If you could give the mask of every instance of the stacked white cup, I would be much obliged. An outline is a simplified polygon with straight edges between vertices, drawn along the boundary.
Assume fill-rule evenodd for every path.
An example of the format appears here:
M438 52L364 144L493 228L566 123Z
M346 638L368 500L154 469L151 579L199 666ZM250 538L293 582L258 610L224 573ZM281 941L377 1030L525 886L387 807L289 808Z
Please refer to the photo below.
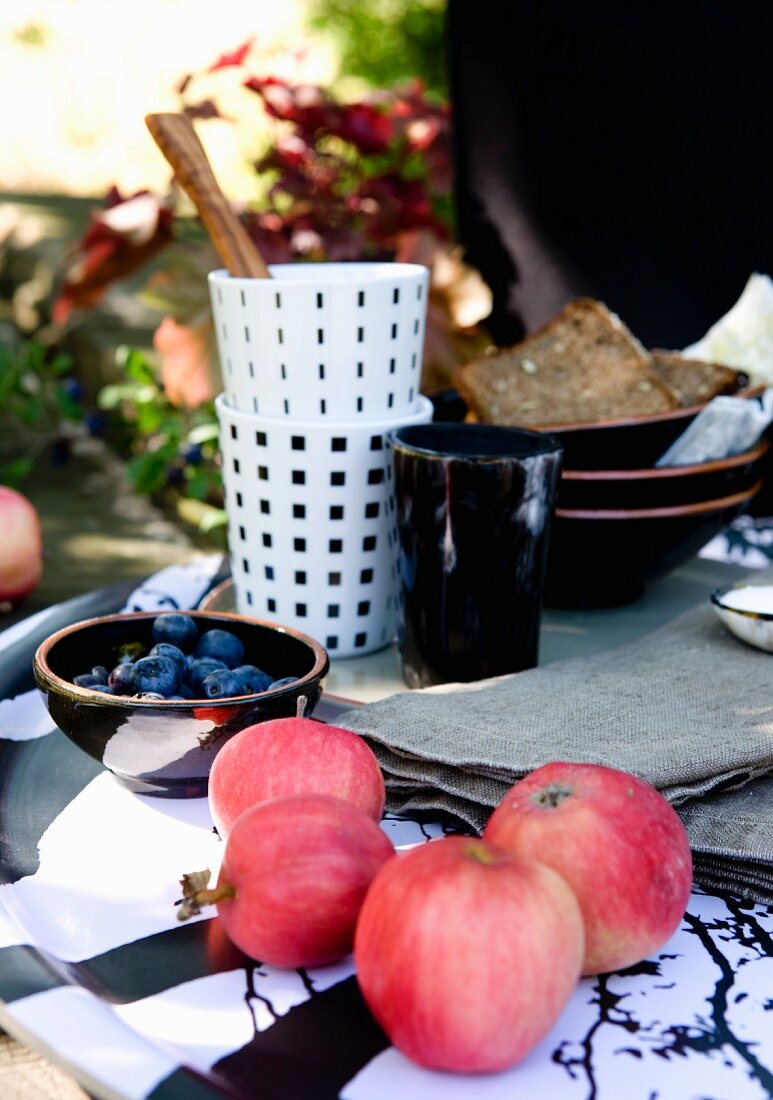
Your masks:
M391 453L388 436L396 427L431 421L433 405L419 393L429 274L421 265L393 263L271 265L271 279L234 278L223 269L208 276L225 391L217 399L230 553L238 611L243 614L289 625L315 637L336 657L363 655L391 641L399 599Z

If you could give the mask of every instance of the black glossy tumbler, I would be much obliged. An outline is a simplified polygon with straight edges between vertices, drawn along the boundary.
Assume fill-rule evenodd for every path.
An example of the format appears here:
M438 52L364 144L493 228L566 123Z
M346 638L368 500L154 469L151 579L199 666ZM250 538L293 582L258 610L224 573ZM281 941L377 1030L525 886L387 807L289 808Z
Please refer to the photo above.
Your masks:
M533 667L537 662L548 535L563 447L553 436L519 429L470 424L430 424L399 429L392 434L403 606L399 637L404 679L411 688L456 681L467 682Z

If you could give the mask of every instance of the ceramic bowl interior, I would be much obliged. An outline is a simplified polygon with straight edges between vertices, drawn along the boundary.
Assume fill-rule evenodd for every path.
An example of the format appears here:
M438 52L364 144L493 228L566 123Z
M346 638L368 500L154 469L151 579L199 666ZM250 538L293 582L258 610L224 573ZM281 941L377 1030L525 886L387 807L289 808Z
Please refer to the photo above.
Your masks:
M728 495L748 489L760 476L760 468L770 448L768 440L763 440L753 448L743 453L705 463L668 467L653 467L638 469L563 470L559 484L558 506L565 508L653 508L674 505L687 505Z
M719 618L732 633L745 642L759 649L773 653L773 584L737 584L715 590L711 596L712 605Z
M551 607L601 607L618 605L636 599L650 581L671 571L686 561L737 515L746 509L762 485L759 480L750 489L727 496L688 505L643 509L556 509L552 525L545 591L545 604Z
M278 679L293 675L294 683L270 691L230 698L185 701L145 700L104 694L73 684L73 678L97 665L114 666L121 645L137 642L149 649L153 646L152 624L158 612L106 616L78 623L53 634L40 645L33 662L34 674L54 722L74 743L109 769L122 784L137 792L168 797L199 797L205 795L211 762L224 741L244 727L267 719L311 714L321 692L321 682L328 669L328 655L319 643L290 628L225 613L185 612L195 620L201 633L214 627L235 633L245 645L245 663L252 663Z

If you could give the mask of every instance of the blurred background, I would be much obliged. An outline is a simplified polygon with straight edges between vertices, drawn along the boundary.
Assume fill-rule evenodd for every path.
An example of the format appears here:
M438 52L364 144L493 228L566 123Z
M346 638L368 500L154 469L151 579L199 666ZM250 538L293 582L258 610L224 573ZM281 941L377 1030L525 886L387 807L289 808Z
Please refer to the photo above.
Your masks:
M154 515L156 549L183 536L183 547L168 549L173 560L191 541L205 548L225 546L214 398L220 386L204 275L219 262L142 121L149 111L182 110L193 120L221 184L268 261L394 258L428 263L433 273L423 384L429 391L447 383L455 365L488 344L480 321L490 311L491 295L478 274L463 265L454 230L444 0L298 0L219 3L216 18L204 0L5 0L0 9L0 318L0 483L28 494L44 515L47 555L59 560L75 591L94 580L90 559L102 557L106 577L117 580L147 557L148 531L130 525L123 551L103 539L131 515ZM80 494L84 532L92 530L96 544L70 530Z
M508 0L259 0L250 5L224 0L215 7L200 0L2 0L0 21L0 484L25 492L42 511L56 592L43 588L39 599L93 584L99 561L108 580L138 573L149 558L226 545L213 395L220 389L205 277L218 260L143 123L147 112L176 109L190 115L226 193L268 261L393 259L423 262L432 272L422 385L429 394L450 386L455 368L496 344L514 343L580 293L606 300L648 347L681 348L695 341L736 301L751 273L773 268L773 227L766 133L771 100L767 71L773 38L773 7L758 0L706 5L697 0L620 5L608 0L514 5Z

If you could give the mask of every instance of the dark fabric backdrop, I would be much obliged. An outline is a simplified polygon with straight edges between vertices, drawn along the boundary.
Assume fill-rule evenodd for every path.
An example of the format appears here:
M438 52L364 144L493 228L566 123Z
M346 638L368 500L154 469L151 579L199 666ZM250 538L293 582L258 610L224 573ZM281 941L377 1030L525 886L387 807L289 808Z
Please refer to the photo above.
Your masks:
M752 270L773 272L773 191L771 174L773 102L773 4L738 0L616 0L449 0L448 33L455 126L455 151L459 231L470 261L480 269L496 294L490 327L497 342L510 342L545 320L575 294L586 293L604 299L648 346L682 347L699 337L736 300Z

